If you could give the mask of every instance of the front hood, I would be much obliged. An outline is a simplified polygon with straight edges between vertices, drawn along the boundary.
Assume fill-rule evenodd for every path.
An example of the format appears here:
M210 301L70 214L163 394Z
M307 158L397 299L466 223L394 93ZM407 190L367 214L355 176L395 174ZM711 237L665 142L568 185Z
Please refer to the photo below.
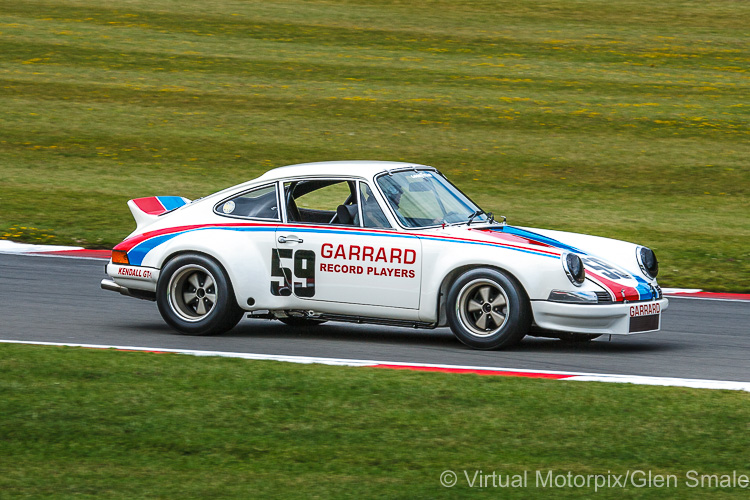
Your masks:
M445 227L453 236L492 243L501 246L527 250L540 253L560 255L565 252L575 253L580 256L585 265L587 279L597 284L611 295L612 300L616 302L654 299L658 293L655 289L656 281L649 281L641 274L636 258L637 245L630 243L607 238L567 232L493 224L494 225L459 226Z

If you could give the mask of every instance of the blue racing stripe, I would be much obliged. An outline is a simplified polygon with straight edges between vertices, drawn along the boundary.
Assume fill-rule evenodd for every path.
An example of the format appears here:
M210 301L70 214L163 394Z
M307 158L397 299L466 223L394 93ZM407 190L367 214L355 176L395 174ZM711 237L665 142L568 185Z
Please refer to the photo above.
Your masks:
M524 249L491 242L474 241L458 240L454 240L436 237L420 236L420 240L429 240L447 242L469 244L487 246L499 247L504 249L522 252L545 257L559 259L559 255L553 255L528 249Z
M453 243L458 243L497 247L551 258L559 258L559 256L527 249L523 249L512 246L507 246L501 243L476 241L470 241L447 238L423 236L418 236L410 234L403 234L359 231L328 229L296 227L278 227L280 229L295 233L315 233L372 236L403 238L412 238ZM156 247L177 236L190 232L204 230L225 230L249 232L275 232L278 228L272 227L256 227L252 226L232 227L222 227L211 226L185 230L153 237L138 244L128 251L129 264L137 266L141 265L147 254Z
M157 196L157 198L162 205L164 206L167 211L173 210L182 206L186 204L185 200L181 197L177 196Z
M177 233L172 233L155 237L145 241L137 245L128 252L128 260L131 265L137 266L141 265L147 253L157 246L185 232L179 232Z
M582 255L587 255L587 253L575 247L567 245L555 239L543 236L543 235L511 226L505 226L501 229L488 229L491 231L496 231L531 239L551 246L560 249L581 254Z
M157 246L162 244L179 235L194 231L214 229L253 232L273 232L277 229L273 227L254 227L212 227L198 228L157 236L149 239L140 243L128 251L128 258L131 265L137 266L141 265L146 255Z
M647 281L640 277L635 275L632 275L637 282L636 290L639 292L641 300L649 300L655 298L652 289L649 285Z
M563 250L574 252L585 256L589 254L575 247L567 245L557 240L529 231L510 226L506 226L502 229L490 229L490 231L498 231L519 236L540 242L554 247ZM648 300L655 297L647 281L636 275L623 270L634 279L637 281L637 285L634 287L639 294L639 300Z

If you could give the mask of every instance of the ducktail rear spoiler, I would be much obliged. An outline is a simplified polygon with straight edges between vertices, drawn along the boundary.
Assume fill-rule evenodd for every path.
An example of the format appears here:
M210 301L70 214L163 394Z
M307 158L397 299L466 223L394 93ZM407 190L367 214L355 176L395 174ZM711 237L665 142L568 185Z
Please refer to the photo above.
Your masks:
M192 201L189 199L177 196L155 196L151 197L139 198L129 200L127 204L135 220L138 229L156 220L158 216L181 207Z

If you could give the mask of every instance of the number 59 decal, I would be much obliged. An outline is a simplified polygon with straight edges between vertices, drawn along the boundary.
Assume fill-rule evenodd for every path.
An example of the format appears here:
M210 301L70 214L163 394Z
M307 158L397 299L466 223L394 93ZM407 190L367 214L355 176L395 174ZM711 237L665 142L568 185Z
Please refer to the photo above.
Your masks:
M294 254L292 249L272 249L271 270L271 276L279 279L271 281L271 293L276 296L290 296L293 292L297 297L309 298L315 296L315 268L316 254L310 250L297 250ZM292 269L282 266L282 259L291 259Z
M589 267L599 272L606 277L614 280L631 278L630 276L624 272L599 259L592 257L587 257L582 260Z

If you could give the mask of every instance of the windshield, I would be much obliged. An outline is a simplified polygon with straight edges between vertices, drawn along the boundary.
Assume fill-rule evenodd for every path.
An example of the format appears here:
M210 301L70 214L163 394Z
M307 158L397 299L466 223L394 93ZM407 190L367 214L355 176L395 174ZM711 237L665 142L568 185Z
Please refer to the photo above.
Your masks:
M460 223L467 223L473 215L473 222L487 221L487 216L470 200L448 181L435 171L416 170L410 170L381 175L377 178L377 182L385 197L402 225L406 227L425 227L443 224Z

